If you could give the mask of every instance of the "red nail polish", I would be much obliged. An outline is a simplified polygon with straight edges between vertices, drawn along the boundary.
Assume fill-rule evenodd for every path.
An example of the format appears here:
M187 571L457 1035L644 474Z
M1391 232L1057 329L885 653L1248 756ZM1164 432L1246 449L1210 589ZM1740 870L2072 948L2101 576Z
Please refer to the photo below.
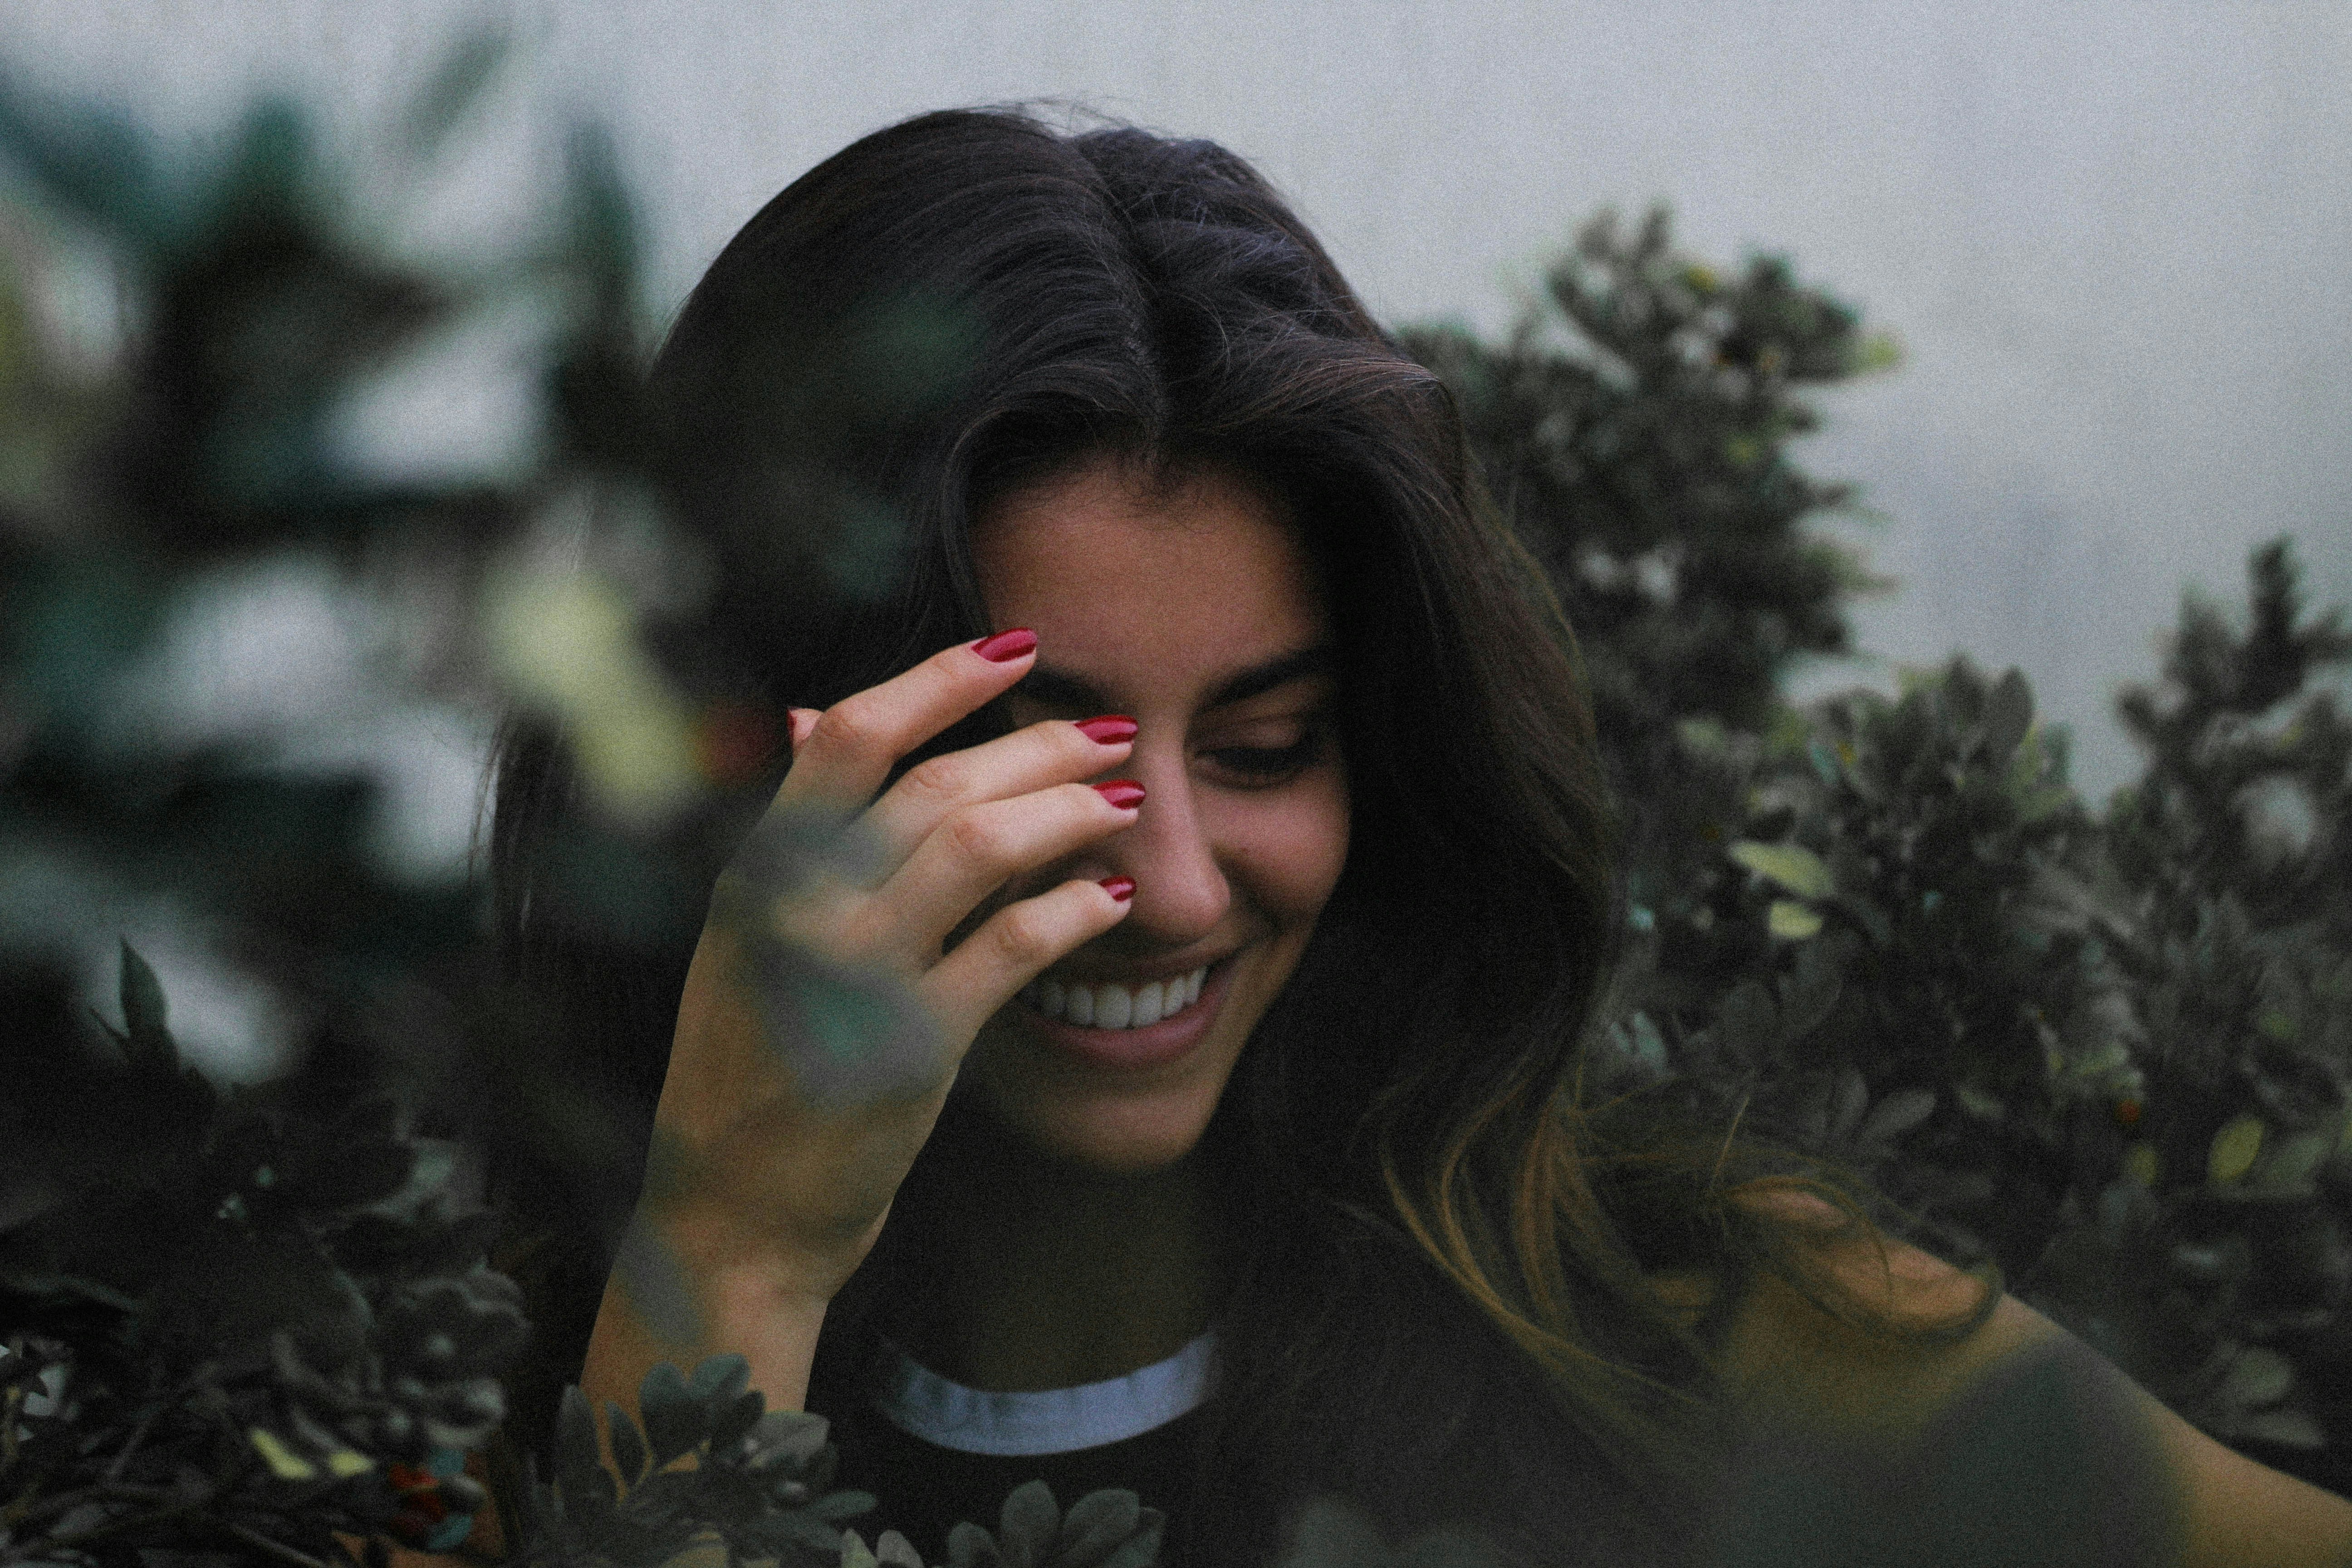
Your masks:
M1123 876L1116 876L1103 879L1100 884L1115 900L1124 904L1132 899L1136 887L1135 879Z
M1145 788L1139 783L1130 780L1113 780L1091 786L1112 805L1121 809L1138 808L1146 797Z
M1002 663L1015 660L1034 651L1038 641L1034 632L1025 628L1016 628L992 635L970 644L971 650L987 661Z
M1096 743L1108 745L1129 742L1138 732L1139 727L1135 720L1122 715L1107 715L1078 722L1076 727Z

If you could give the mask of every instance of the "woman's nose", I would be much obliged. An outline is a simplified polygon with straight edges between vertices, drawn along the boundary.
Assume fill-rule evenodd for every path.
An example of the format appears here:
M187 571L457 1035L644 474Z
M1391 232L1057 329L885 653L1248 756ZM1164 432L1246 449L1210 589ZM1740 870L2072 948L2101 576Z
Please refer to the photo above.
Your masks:
M1123 771L1144 785L1148 794L1134 825L1102 843L1103 853L1114 872L1133 878L1137 885L1130 912L1118 928L1131 942L1139 936L1157 945L1175 945L1205 938L1223 918L1233 897L1179 751L1166 758L1145 755L1140 747Z

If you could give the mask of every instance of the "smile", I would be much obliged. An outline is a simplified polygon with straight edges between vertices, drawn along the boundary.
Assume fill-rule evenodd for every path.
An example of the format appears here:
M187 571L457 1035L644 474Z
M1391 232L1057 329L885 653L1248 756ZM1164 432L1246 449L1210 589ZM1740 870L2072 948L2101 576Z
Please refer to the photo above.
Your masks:
M1021 992L1021 999L1045 1018L1096 1029L1118 1030L1146 1027L1180 1014L1198 1002L1210 969L1205 965L1186 973L1130 986L1109 981L1087 984L1039 980Z

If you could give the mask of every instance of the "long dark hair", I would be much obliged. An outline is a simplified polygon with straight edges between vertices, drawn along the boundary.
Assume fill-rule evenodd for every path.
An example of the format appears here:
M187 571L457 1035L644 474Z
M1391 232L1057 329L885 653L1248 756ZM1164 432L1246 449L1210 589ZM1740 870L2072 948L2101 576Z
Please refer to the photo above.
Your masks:
M1354 798L1351 858L1298 969L1246 1048L1210 1132L1248 1250L1221 1319L1222 1394L1203 1438L1192 1510L1172 1527L1185 1560L1248 1563L1270 1548L1284 1508L1310 1491L1350 1494L1395 1531L1466 1519L1518 1554L1547 1562L1668 1533L1712 1447L1716 1331L1759 1262L1822 1292L1790 1226L1731 1200L1764 1186L1811 1184L1857 1225L1861 1212L1838 1184L1789 1173L1764 1151L1582 1103L1576 1071L1615 930L1608 815L1573 642L1541 577L1483 497L1446 390L1382 332L1312 236L1250 166L1219 146L1114 127L1063 134L1023 111L931 113L866 137L796 181L740 230L688 300L650 376L673 506L712 558L705 658L767 708L825 706L986 626L966 545L970 520L995 496L1086 458L1112 454L1161 474L1213 463L1265 488L1296 521L1321 574L1340 649L1341 735ZM518 973L566 998L586 1060L650 1114L694 922L617 964L547 891L548 844L569 798L561 738L519 728L503 752L494 844L502 928ZM1709 1313L1684 1312L1655 1281L1696 1268L1723 1279ZM635 1194L614 1183L591 1232Z

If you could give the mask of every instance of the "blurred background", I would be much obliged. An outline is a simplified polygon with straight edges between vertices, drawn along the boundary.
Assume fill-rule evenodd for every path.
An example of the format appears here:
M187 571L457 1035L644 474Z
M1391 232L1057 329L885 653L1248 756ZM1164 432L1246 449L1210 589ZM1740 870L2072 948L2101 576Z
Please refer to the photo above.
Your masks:
M1547 262L1596 208L1672 204L1683 247L1723 261L1780 251L1904 345L1901 368L1830 395L1827 426L1800 455L1815 474L1855 481L1867 513L1841 524L1900 589L1858 607L1855 641L1871 658L1800 675L1801 696L1969 651L1986 667L2021 666L2048 716L2074 729L2076 781L2095 802L2137 765L2108 709L2118 682L2143 676L2188 584L2231 597L2253 542L2294 533L2315 604L2352 599L2352 11L2326 0L2083 0L2060 7L2006 0L1085 0L773 5L766 0L541 0L492 8L450 0L0 0L7 62L29 83L131 103L154 125L196 136L221 132L257 87L284 89L355 142L467 22L502 20L520 47L449 174L399 217L404 240L449 246L527 225L564 124L584 112L610 126L646 222L646 309L664 321L732 230L782 184L863 132L931 106L1061 99L1162 129L1216 137L1259 163L1299 205L1386 320L1507 327ZM475 345L474 366L409 413L387 458L419 466L497 461L527 405L522 375ZM457 829L459 769L411 763L417 854Z

